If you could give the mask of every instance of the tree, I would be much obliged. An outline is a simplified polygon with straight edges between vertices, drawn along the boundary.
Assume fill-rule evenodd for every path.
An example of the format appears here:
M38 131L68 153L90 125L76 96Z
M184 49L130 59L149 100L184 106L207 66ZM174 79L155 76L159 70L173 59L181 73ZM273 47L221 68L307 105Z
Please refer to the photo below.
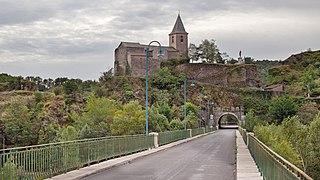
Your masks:
M76 128L70 125L64 128L61 128L60 136L59 138L60 142L66 141L70 141L78 139L77 138L77 132Z
M126 135L141 134L145 133L145 112L142 108L138 101L130 101L129 103L124 105L122 109L117 111L115 114L113 122L111 126L111 129L112 135Z
M297 115L299 116L302 123L305 124L310 124L319 111L319 105L318 105L314 102L309 102L305 103L300 106L299 107L297 111Z
M268 109L269 113L273 119L274 122L278 124L282 124L280 123L287 117L295 115L297 111L297 105L293 98L290 96L281 96L272 100L270 104Z
M310 147L310 151L309 153L311 157L310 156L309 168L307 168L307 173L314 177L314 178L319 177L320 171L320 130L319 132L320 126L320 113L318 113L318 114L311 123L309 129L309 141L311 146Z
M301 124L298 116L293 116L293 117L285 119L282 123L281 129L283 133L282 132L283 135L292 145L297 154L300 159L298 166L303 168L305 172L308 168L310 159L310 153L309 149L310 144L308 141L308 127Z
M77 129L79 131L85 127L87 125L90 130L91 128L92 136L93 137L100 137L108 135L112 134L111 133L111 125L114 119L115 114L118 110L122 108L120 104L116 101L105 98L102 98L90 97L85 107L85 112L84 112L82 117L76 118L75 122L75 126Z
M153 105L150 109L149 116L149 131L152 132L162 132L168 130L169 126L169 122L166 116L160 113L159 112L159 107L157 105Z
M315 81L315 80L317 76L316 70L317 72L317 70L313 65L309 65L311 66L308 66L307 70L303 72L303 73L300 80L302 84L306 91L307 97L309 98L312 92L312 89L316 88L316 84L317 85Z
M201 61L211 63L225 63L225 60L221 57L221 53L220 53L218 48L216 44L214 39L209 40L207 39L206 39L202 41L202 43L197 46L193 44L190 44L189 49L189 55L193 62L194 61Z
M4 128L4 133L6 138L7 144L18 146L29 145L34 143L37 142L37 134L33 133L34 131L38 132L37 128L39 125L32 118L31 113L27 106L24 103L23 99L19 98L15 99L14 99L12 103L7 107L3 116L1 117L0 115L0 124L2 124Z
M254 58L250 57L244 57L245 64L254 64Z
M245 118L245 122L244 127L247 131L252 132L255 126L261 125L265 125L266 123L259 118L259 117L255 115L253 110L251 110L246 114Z
M171 121L169 125L170 126L170 130L174 131L175 130L181 130L185 127L184 126L183 122L179 119L175 119Z
M154 76L152 76L152 85L162 90L170 90L178 88L183 83L184 79L185 78L181 75L174 75L168 67L163 67L165 68L160 68Z

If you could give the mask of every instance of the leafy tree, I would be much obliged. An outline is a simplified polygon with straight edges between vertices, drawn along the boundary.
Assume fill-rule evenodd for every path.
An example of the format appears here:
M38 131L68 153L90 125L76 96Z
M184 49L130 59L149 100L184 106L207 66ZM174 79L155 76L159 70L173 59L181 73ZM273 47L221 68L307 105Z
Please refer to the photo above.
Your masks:
M295 115L297 111L297 104L291 96L281 96L272 100L269 106L269 113L275 122L275 123L280 124L287 117Z
M284 136L282 131L281 126L271 125L267 125L269 126L255 126L254 131L255 136L265 144L272 149L281 156L290 162L294 164L298 165L300 164L300 160L299 156L294 150L294 149L289 141Z
M89 125L87 124L85 124L81 129L78 134L78 138L81 139L85 139L92 138L93 136L92 130L91 129Z
M266 123L266 122L262 120L257 116L255 115L253 110L251 110L246 114L245 119L245 121L244 128L248 131L252 132L255 126L261 125L265 125Z
M168 103L163 103L159 104L157 103L156 105L159 113L163 115L170 121L172 120L173 116L173 111L169 105Z
M78 92L79 88L78 84L82 83L81 82L81 80L71 79L72 80L67 80L63 85L63 89L65 94L68 95L73 94L77 92Z
M46 124L40 128L39 135L38 145L39 144L43 144L48 143L59 142L59 134L60 126L57 121L53 121L48 124Z
M160 68L157 72L152 78L152 85L162 90L169 90L178 88L183 82L184 81L184 77L182 75L178 75L178 76L172 73L172 71L167 67L163 67L165 68Z
M79 130L80 130L87 124L90 128L92 132L92 136L95 137L100 137L108 135L112 134L111 133L111 127L110 127L114 119L115 114L120 108L121 110L121 106L118 102L106 98L102 98L90 97L85 107L85 112L84 112L82 117L77 119L76 118L75 127Z
M124 135L141 134L145 133L145 112L142 108L138 101L130 101L129 103L124 105L122 109L115 112L113 123L111 126L111 129L112 135Z
M168 130L169 126L169 122L166 116L160 113L159 112L159 107L155 105L154 105L150 108L149 115L149 131L152 132L162 132Z
M170 122L169 127L170 125L170 130L174 131L175 130L181 130L185 127L184 126L183 122L179 119L174 119Z
M112 74L113 68L110 69L105 72L102 72L100 77L99 78L99 82L109 82L112 78L113 72Z
M254 64L254 58L250 57L244 57L245 64Z
M215 45L215 40L211 39L211 40L206 39L202 41L202 43L197 46L193 44L190 44L189 49L190 59L191 57L192 61L199 61L199 60L210 63L215 63L213 62L220 63L225 63L225 60L221 57L221 53L220 53L218 48L216 44Z
M307 126L302 125L298 116L293 116L293 117L285 119L282 123L281 127L283 132L283 135L290 143L293 146L294 150L300 159L298 166L303 168L305 172L308 169L310 157L309 146L310 146L308 140L308 130Z
M59 136L60 141L69 141L76 140L77 138L77 132L76 128L70 125L64 128L61 128L60 137Z
M320 170L320 130L319 132L320 126L320 113L318 113L318 114L311 123L310 125L309 132L310 151L308 152L310 155L310 159L309 166L307 169L307 173L309 174L316 179L318 176L319 178Z
M316 84L317 85L315 81L315 80L317 76L317 72L316 74L317 69L313 66L312 65L308 66L307 70L303 72L303 73L301 77L301 82L306 91L307 97L309 98L311 94L313 89L316 88Z
M197 114L192 111L189 111L188 115L186 116L187 126L188 129L193 129L199 127L198 117Z
M314 102L308 102L299 106L299 107L297 111L297 115L298 115L300 119L303 124L310 124L319 111L319 105L318 105Z
M7 142L7 144L10 144L18 146L29 145L34 143L34 141L37 141L37 135L32 132L37 131L37 127L38 125L32 118L30 111L22 99L18 98L17 98L7 107L3 116L0 116L0 122L3 126L4 128L4 132Z

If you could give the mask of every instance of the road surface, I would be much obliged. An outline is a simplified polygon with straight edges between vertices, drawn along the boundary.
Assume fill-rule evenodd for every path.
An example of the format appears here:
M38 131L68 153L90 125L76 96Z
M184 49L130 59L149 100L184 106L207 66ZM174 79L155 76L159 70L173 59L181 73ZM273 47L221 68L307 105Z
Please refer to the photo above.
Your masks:
M215 133L197 139L159 152L136 160L129 164L112 168L85 178L85 180L166 180L231 180L235 180L236 171L235 160L235 129L230 130L224 129L226 130L220 130Z

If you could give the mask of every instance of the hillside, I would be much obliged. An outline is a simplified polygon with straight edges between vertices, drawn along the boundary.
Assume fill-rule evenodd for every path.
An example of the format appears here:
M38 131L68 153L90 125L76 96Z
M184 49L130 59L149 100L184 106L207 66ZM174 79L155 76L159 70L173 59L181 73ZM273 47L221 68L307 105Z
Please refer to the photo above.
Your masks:
M320 96L320 50L318 51L308 51L297 54L292 55L284 61L280 62L276 65L268 70L267 85L278 84L283 84L285 92L291 94L298 95L306 97L316 97Z

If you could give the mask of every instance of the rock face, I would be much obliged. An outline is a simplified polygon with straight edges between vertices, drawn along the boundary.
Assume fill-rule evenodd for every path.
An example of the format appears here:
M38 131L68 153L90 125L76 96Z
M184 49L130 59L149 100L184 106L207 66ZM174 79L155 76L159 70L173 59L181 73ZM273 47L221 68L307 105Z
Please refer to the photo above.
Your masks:
M233 87L241 87L258 88L259 84L259 81L257 67L254 65L234 65L212 64L183 64L176 66L176 70L187 75L188 79L210 84L215 85Z

